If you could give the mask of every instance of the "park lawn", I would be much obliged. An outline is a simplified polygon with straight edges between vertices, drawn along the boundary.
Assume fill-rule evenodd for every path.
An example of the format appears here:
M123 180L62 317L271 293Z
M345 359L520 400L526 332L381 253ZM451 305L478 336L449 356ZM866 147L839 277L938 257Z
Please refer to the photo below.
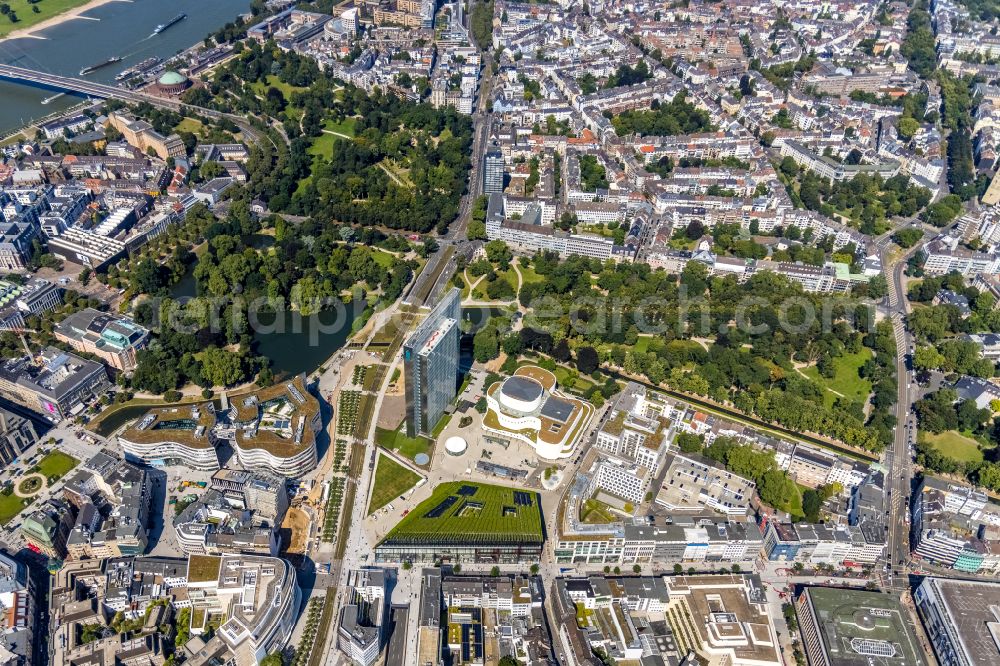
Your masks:
M393 431L376 427L376 444L412 460L420 453L426 453L429 457L432 447L432 443L429 439L420 436L411 438L406 435L401 426L399 430Z
M977 441L953 430L941 433L919 432L920 440L930 445L940 453L950 458L964 462L983 462L983 454Z
M607 229L605 225L598 223L600 224L580 225L580 232L607 237L613 237L613 230Z
M189 132L195 134L199 134L203 128L203 124L197 119L185 117L176 127L174 131L178 133L183 132Z
M518 288L518 278L517 274L513 268L509 268L498 275L500 278L508 282L516 295Z
M452 415L450 414L444 414L435 425L431 433L432 437L436 440L447 426L451 419Z
M385 269L391 269L391 268L396 257L390 253L373 247L372 257L375 262Z
M398 186L410 189L414 187L413 183L409 176L409 169L399 165L395 160L387 159L383 159L378 165L381 169L387 173L390 177Z
M377 511L389 503L395 498L402 495L418 483L421 477L416 473L400 464L386 455L380 455L375 472L372 492L368 509L368 516Z
M332 158L334 145L337 141L344 140L331 134L324 133L314 139L307 152L315 157L322 157L328 160Z
M463 301L469 299L471 292L471 285L467 276L465 272L460 274L463 284L461 292L461 297Z
M538 283L543 281L543 277L536 272L533 267L524 267L519 264L517 270L519 270L524 284ZM514 289L516 294L518 287L518 278L517 273L513 266L499 274L503 279L507 280Z
M12 493L10 494L0 494L0 525L6 525L24 509L23 499Z
M335 143L344 139L327 133L323 133L314 139L312 143L306 151L309 154L313 156L313 167L316 167L318 159L322 158L326 160L332 159ZM297 186L296 193L301 193L312 179L312 173L301 179Z
M479 283L472 291L472 300L489 302L493 300L489 296L486 290L487 289L488 281L484 279L479 282ZM503 279L502 275L499 279Z
M11 23L9 17L5 16L0 21L0 38L16 30L21 30L31 27L62 13L87 3L90 0L45 0L36 4L39 9L39 13L34 13L31 4L26 0L5 0L7 4L18 19L17 23Z
M555 374L558 386L560 388L582 394L594 386L594 382L588 376L575 373L561 365L556 367Z
M804 514L802 506L802 492L808 488L794 483L789 486L795 488L795 494L784 499L786 500L781 506L777 505L773 508L787 513L791 516L793 520L802 518Z
M18 143L22 141L26 138L24 134L19 132L13 134L6 139L0 142L0 147L4 147Z
M50 451L47 455L40 460L36 466L39 472L47 478L51 480L60 478L77 466L79 461L67 454L57 451Z
M251 86L255 93L263 96L268 88L273 87L281 91L284 96L286 101L290 103L292 93L305 91L308 88L290 85L282 81L275 75L267 75L266 83L262 82L254 82Z
M338 123L328 119L324 121L322 126L324 130L326 130L351 137L355 137L355 130L357 119L353 118L348 118Z
M835 373L834 377L830 379L823 377L815 366L803 369L804 374L827 389L826 402L829 406L833 405L839 393L851 400L865 403L872 390L872 386L870 381L861 377L858 371L871 356L871 352L865 348L857 353L853 354L847 353L834 359Z
M639 335L637 340L632 350L638 353L643 353L647 352L650 343L654 336L652 335Z

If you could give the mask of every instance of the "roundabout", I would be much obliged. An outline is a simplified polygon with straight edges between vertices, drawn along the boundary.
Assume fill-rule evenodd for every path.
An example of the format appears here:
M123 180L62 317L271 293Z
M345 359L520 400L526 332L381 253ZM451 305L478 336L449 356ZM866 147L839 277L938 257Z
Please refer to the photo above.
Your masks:
M27 475L18 482L15 486L15 494L25 498L32 497L46 487L47 483L45 477L40 473L33 473Z

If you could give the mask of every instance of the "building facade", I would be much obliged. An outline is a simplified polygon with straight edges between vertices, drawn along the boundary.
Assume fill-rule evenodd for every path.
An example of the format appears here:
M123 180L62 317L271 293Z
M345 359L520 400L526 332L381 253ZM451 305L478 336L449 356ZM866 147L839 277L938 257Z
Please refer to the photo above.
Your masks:
M444 296L425 320L407 340L403 347L407 436L429 435L456 394L458 372L461 310L460 290L452 288Z

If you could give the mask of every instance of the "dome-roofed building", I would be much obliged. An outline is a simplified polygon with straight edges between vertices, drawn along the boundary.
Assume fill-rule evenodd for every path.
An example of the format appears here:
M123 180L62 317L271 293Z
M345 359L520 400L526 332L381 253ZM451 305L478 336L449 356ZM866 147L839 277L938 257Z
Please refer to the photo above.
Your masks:
M192 85L190 80L182 74L172 70L168 70L159 77L155 86L159 93L170 95L179 95Z

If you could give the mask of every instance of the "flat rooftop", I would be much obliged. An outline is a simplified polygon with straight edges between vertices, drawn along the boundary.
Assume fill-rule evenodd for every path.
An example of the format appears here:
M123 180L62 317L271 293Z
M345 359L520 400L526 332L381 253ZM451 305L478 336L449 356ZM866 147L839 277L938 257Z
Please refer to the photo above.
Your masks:
M956 580L937 578L932 583L937 587L944 602L950 620L955 627L972 663L977 665L1000 664L1000 650L990 626L996 627L1000 620L1000 584L991 582Z
M826 655L832 666L921 666L926 664L906 612L895 597L877 592L836 588L810 587L805 590L815 615Z
M503 392L510 397L529 402L533 401L539 398L542 394L543 389L540 383L531 379L521 376L514 375L503 382L502 387Z
M439 321L435 327L431 332L417 354L423 355L427 355L431 353L445 337L448 332L457 324L456 320L451 318L446 318Z
M715 575L673 577L668 580L671 598L680 593L691 611L695 626L704 642L718 650L731 647L737 660L741 663L782 663L778 646L772 638L772 623L766 608L764 596L759 577L746 575L719 576Z

